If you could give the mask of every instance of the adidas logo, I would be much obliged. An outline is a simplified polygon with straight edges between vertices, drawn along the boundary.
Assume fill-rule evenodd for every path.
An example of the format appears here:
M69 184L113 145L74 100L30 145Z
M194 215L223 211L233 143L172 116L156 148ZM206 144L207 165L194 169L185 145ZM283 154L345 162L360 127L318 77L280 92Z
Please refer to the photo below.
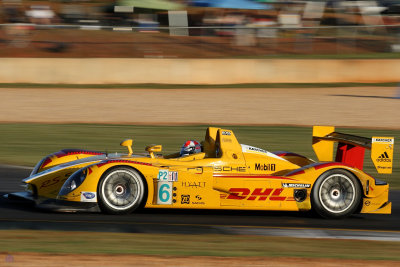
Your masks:
M378 157L377 162L392 162L392 161L389 157L387 153L388 152L385 152L381 154L382 155Z

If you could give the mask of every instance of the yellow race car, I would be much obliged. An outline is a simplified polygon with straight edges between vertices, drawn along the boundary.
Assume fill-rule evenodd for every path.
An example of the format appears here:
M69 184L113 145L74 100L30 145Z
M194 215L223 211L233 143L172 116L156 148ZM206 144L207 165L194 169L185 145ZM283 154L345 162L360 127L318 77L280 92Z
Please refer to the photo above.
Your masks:
M367 138L335 132L334 127L322 126L314 126L313 131L313 148L320 162L316 162L299 154L288 152L269 152L261 148L240 144L231 130L209 127L206 131L205 138L198 153L181 156L177 153L170 155L161 155L162 145L149 145L144 154L132 154L132 140L125 140L120 144L128 149L128 154L110 154L99 152L71 149L62 150L45 157L37 164L29 177L23 180L27 191L8 194L8 198L20 198L32 200L40 207L50 208L61 211L83 210L119 214L129 213L140 207L149 208L168 208L260 210L304 211L314 210L323 217L337 218L348 216L355 213L391 213L391 204L388 200L389 185L363 172L365 148L371 150L371 159L379 173L392 173L394 137L379 137ZM333 159L335 148L337 156Z

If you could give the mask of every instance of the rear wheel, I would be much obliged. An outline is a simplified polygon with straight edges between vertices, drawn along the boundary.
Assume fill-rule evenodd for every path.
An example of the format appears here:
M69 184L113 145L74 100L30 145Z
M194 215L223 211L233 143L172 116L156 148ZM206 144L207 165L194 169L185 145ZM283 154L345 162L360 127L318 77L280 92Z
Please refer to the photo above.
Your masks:
M140 174L136 171L130 168L124 167L117 167L106 172L102 177L98 187L99 205L101 210L106 213L113 214L124 214L132 212L139 207L143 200L145 191L144 183Z
M313 187L312 194L312 207L321 216L329 218L340 218L348 216L354 213L358 209L361 199L361 194L362 194L360 185L356 177L348 171L341 169L333 169L324 173L318 178Z

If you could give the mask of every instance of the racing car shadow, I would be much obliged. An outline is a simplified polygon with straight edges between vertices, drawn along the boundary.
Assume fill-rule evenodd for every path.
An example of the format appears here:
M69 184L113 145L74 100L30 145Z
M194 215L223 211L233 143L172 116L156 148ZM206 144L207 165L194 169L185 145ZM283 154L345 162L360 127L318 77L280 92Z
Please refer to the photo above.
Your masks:
M0 192L0 209L4 212L14 213L20 211L34 213L39 216L42 214L47 216L52 214L56 217L63 217L68 213L70 217L78 218L82 216L100 220L108 220L115 217L118 220L122 221L141 218L158 218L169 223L177 223L181 222L188 223L208 223L208 221L212 221L216 223L225 223L239 224L255 222L260 222L266 220L271 222L276 221L278 224L283 221L296 221L301 222L304 220L326 221L326 219L321 217L313 211L300 212L292 211L273 211L251 210L223 210L201 209L159 209L155 208L147 209L142 208L137 210L130 214L122 215L111 215L98 212L88 211L64 212L55 211L36 207L33 203L24 201L12 200L5 199L3 196L6 192ZM362 218L362 215L354 215L349 218Z
M6 209L17 210L26 211L31 210L35 210L35 206L34 203L26 201L17 201L15 200L11 201L5 198L4 195L8 193L5 192L0 192L0 209Z
M372 215L354 215L347 218L336 220L329 220L321 217L312 212L265 211L233 210L212 210L206 209L202 210L184 209L140 209L130 214L122 215L113 215L91 212L59 212L37 208L26 203L12 201L2 198L0 202L0 218L3 222L0 228L15 228L67 230L98 231L126 232L133 233L147 232L192 233L230 233L230 229L237 229L241 227L270 228L318 228L349 229L358 227L365 228L377 228L391 222L384 222L381 217L376 217Z
M249 210L221 210L203 209L199 210L187 209L157 209L151 208L153 209L140 209L134 213L147 214L154 214L177 215L195 215L230 216L255 216L278 217L306 217L306 218L318 216L312 212L301 212L279 211L271 211Z

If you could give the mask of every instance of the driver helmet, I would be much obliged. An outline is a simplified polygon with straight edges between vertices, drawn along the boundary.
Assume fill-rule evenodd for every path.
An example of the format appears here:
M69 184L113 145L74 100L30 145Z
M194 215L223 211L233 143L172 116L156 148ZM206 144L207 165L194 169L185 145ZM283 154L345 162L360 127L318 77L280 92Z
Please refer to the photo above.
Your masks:
M194 140L187 140L183 145L180 152L180 156L186 156L192 154L200 153L201 151L201 147L200 143Z

